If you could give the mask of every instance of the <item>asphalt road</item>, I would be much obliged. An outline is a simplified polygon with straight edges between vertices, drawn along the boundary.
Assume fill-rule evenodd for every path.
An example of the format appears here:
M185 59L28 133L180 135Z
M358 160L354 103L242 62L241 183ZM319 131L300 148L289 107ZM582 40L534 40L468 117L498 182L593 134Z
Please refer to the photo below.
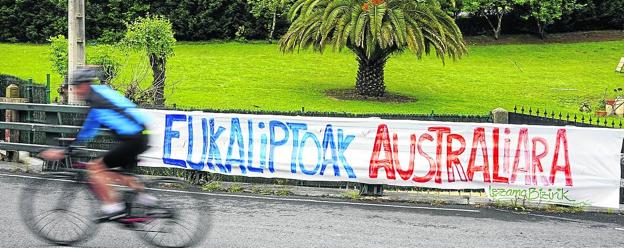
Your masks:
M211 226L207 229L208 237L201 247L493 247L624 247L624 217L616 215L597 214L553 215L533 213L529 214L490 209L453 206L384 205L364 204L321 199L264 197L246 195L204 194L192 198L186 193L157 191L153 193L164 199L174 199L185 202L192 206L210 205ZM20 219L18 201L21 189L27 184L38 184L42 180L0 173L0 247L50 247L27 231ZM121 229L116 224L103 224L93 239L81 245L81 247L145 247L144 243L132 231Z

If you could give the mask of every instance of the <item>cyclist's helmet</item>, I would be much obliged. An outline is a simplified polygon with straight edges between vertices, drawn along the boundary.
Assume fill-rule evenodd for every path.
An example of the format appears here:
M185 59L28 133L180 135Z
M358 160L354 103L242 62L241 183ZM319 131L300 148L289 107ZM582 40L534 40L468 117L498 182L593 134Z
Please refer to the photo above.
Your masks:
M77 85L83 83L91 83L99 79L97 76L97 72L95 68L91 68L86 67L82 68L78 68L74 70L72 79L69 83L69 85Z

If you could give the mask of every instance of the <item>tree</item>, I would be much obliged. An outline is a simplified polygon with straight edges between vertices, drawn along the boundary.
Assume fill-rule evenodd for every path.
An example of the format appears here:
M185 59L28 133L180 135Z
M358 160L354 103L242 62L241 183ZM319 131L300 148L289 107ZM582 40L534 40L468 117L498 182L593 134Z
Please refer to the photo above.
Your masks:
M359 94L365 96L379 97L385 95L384 68L387 60L394 53L409 50L419 58L425 53L429 53L431 49L435 50L438 57L444 60L447 56L454 59L459 58L467 52L462 35L454 20L441 10L437 2L425 2L408 0L299 0L291 7L290 16L292 25L280 41L280 49L284 52L290 52L311 47L316 51L322 52L330 46L334 50L341 50L346 47L356 54L359 65L356 81L356 89Z
M164 106L165 99L164 92L166 77L166 63L168 58L174 55L174 46L176 42L170 21L160 16L152 17L139 17L136 21L131 24L127 25L127 30L124 38L121 43L133 49L145 51L150 63L152 69L153 77L152 86L154 90L154 104L159 107Z
M594 1L599 5L600 9L605 10L601 13L601 17L602 17L608 20L612 24L619 26L624 31L624 0L611 0L609 1Z
M59 0L48 0L44 1L40 0L0 0L0 42L45 42L48 37L61 33L66 33L67 29L67 1Z
M101 66L101 73L100 78L103 84L109 84L118 74L121 64L121 52L111 45L100 45L98 46L89 47L89 50L86 55L86 63L89 65L96 65ZM57 35L48 39L50 42L50 50L49 59L52 65L53 70L63 77L67 76L68 70L68 41L64 35Z
M269 42L272 42L277 21L277 18L287 11L289 9L287 8L292 2L292 0L246 0L251 7L251 13L257 18L262 18L271 19L271 23L269 27L269 33L268 38Z
M100 45L96 47L93 47L92 51L88 51L87 58L87 64L100 66L100 73L99 77L102 84L110 85L117 76L121 67L122 54L115 46L111 45Z
M463 0L463 10L473 13L477 15L481 16L486 19L489 25L493 32L495 39L499 40L502 27L502 21L504 16L512 11L514 6L519 0Z
M458 19L463 10L463 1L465 0L439 0L438 2L440 3L441 9L455 19Z
M546 30L548 25L552 24L556 21L561 19L564 14L568 14L575 10L583 7L583 5L577 3L577 0L518 0L518 2L524 4L529 9L529 13L524 18L531 18L535 19L538 27L538 33L541 39L546 39Z

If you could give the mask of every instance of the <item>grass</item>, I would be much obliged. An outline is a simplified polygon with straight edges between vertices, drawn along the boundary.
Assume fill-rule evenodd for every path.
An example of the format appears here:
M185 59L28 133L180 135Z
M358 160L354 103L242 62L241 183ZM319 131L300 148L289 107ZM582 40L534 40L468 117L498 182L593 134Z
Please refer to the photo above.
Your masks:
M589 100L594 106L605 90L623 86L624 78L613 70L624 53L624 41L608 41L564 44L501 45L470 46L470 55L456 62L448 60L445 66L432 55L419 60L408 54L392 56L387 65L385 75L388 91L416 98L416 102L402 103L379 103L367 101L344 101L325 96L324 91L331 89L346 89L354 86L357 63L353 55L348 52L319 54L307 51L293 54L281 54L275 44L205 43L180 43L175 50L176 55L168 61L167 82L175 84L175 88L167 91L167 105L175 104L179 107L292 111L296 110L317 111L368 113L440 113L485 114L497 107L513 109L514 105L524 105L547 110L576 113L582 101ZM45 73L51 73L51 67L47 57L47 46L24 44L0 44L0 73L11 74L41 82L45 81ZM134 55L126 62L120 80L128 80L132 66L139 64L138 56ZM60 85L60 77L53 74L53 87Z
M359 191L355 190L346 190L348 191L344 191L342 194L343 197L353 200L357 200L362 199L362 196L360 196Z
M220 182L216 181L214 181L203 185L202 188L202 190L211 192L218 191L222 191L224 190Z
M580 206L568 206L552 205L548 205L545 209L546 212L553 213L565 213L574 214L583 212L585 209L584 207Z
M281 188L277 190L276 190L275 194L278 196L290 196L295 194L289 190L285 188Z
M242 185L236 183L232 183L234 184L231 184L227 190L228 192L233 193L238 193L243 192L244 188L243 189Z

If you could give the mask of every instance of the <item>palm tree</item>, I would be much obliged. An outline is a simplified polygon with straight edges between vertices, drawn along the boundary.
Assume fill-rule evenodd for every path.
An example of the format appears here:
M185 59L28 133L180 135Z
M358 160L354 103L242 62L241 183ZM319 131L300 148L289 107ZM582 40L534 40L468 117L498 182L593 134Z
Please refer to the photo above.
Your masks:
M290 52L311 47L316 51L322 52L329 47L336 51L346 47L356 54L359 65L356 81L356 89L359 95L378 97L385 95L384 68L387 60L394 53L408 50L416 55L420 59L423 54L428 54L432 48L443 63L446 56L456 59L467 53L461 32L453 20L441 9L437 1L429 0L425 1L409 0L297 0L291 8L289 15L292 23L288 31L280 40L280 49L284 52Z

